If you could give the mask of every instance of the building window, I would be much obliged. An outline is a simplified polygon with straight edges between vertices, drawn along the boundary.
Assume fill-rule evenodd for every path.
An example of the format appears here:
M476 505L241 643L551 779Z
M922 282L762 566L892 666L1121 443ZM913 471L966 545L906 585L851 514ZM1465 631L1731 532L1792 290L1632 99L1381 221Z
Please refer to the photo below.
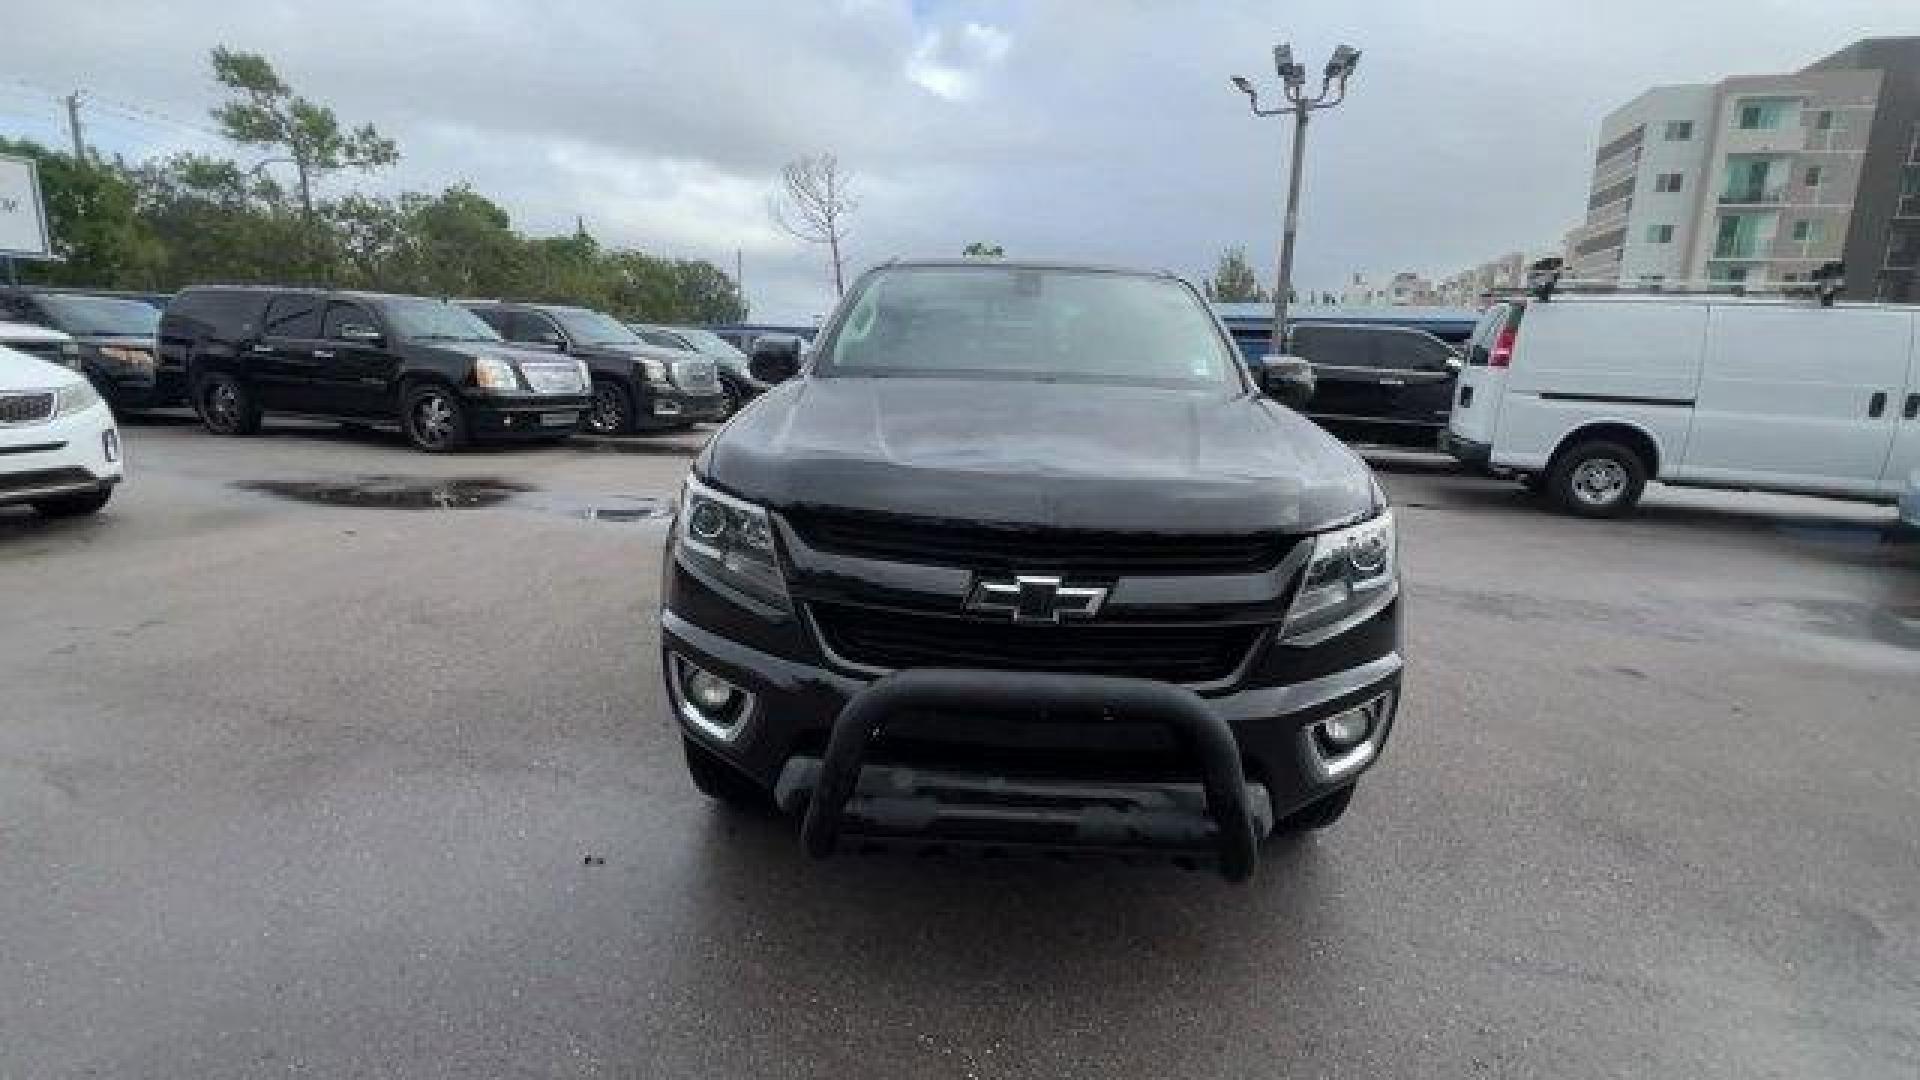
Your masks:
M1822 168L1816 165L1808 167L1805 172L1805 184L1809 187L1815 187L1819 186L1822 176Z
M1672 242L1675 227L1671 224L1653 224L1648 226L1646 237L1647 242L1653 244L1667 244Z
M1681 173L1661 173L1656 176L1656 192L1667 193L1673 193L1681 191L1682 187L1683 177Z
M1824 228L1822 221L1804 219L1792 222L1790 235L1793 241L1814 244L1820 243L1824 238Z
M1816 130L1827 131L1833 129L1834 114L1832 110L1822 110L1816 114L1814 126Z
M1691 139L1693 126L1691 121L1669 121L1665 126L1664 141L1687 141Z
M1764 99L1745 102L1741 105L1737 117L1738 127L1743 130L1773 130L1782 127L1789 110L1795 103L1785 99Z

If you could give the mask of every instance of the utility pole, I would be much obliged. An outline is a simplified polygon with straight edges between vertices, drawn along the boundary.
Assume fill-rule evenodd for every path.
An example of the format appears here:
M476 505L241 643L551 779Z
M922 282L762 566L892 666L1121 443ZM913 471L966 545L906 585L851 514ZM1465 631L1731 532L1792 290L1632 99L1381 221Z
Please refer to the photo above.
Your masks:
M744 289L743 249L736 248L735 256L736 269L735 276L736 294L741 312L744 319L747 308L745 287Z
M85 149L80 112L80 91L75 91L64 99L66 105L74 159L77 163L85 161Z
M1274 319L1269 350L1272 356L1284 354L1287 311L1290 297L1307 125L1311 111L1335 107L1345 99L1347 82L1360 59L1360 52L1345 44L1338 46L1326 66L1320 91L1314 97L1305 96L1306 73L1304 66L1294 62L1289 43L1276 44L1273 51L1276 72L1282 82L1286 105L1262 110L1257 91L1247 78L1236 76L1230 80L1233 87L1248 96L1251 112L1258 117L1292 115L1294 120L1288 189L1274 294Z

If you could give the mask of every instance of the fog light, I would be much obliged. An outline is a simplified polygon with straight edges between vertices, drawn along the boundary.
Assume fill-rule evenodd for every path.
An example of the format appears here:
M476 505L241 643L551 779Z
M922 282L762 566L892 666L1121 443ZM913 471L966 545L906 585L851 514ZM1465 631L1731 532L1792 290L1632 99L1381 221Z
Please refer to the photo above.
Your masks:
M1328 749L1334 752L1342 752L1357 746L1370 735L1374 721L1369 709L1361 708L1341 713L1320 723L1319 734Z
M669 668L677 699L676 707L685 721L697 729L718 740L731 741L740 733L752 710L753 695L681 656L670 655Z
M684 686L689 702L702 712L711 716L723 715L733 703L736 693L735 688L721 678L690 664L684 682Z
M679 415L682 411L680 403L676 401L666 400L657 400L654 404L655 415L668 416Z

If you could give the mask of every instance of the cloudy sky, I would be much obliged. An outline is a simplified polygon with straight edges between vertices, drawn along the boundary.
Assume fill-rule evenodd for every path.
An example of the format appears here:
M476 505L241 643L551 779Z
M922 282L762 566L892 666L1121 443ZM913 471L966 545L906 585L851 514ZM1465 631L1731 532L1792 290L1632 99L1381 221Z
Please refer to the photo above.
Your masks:
M380 178L334 181L388 191L472 182L533 233L569 230L578 215L603 242L730 264L738 249L757 317L810 318L831 304L822 255L771 226L764 204L783 160L830 150L854 173L859 204L849 252L856 267L899 255L955 255L972 239L1000 243L1010 255L1085 258L1205 273L1224 245L1246 244L1264 277L1272 270L1282 166L1282 125L1250 118L1226 79L1237 72L1271 83L1270 44L1285 38L1314 67L1342 40L1365 52L1347 103L1312 128L1297 275L1307 289L1334 288L1350 271L1445 273L1515 248L1553 245L1579 215L1599 117L1649 85L1796 68L1863 35L1920 34L1916 0L1371 0L1314 4L1196 0L687 0L596 4L554 0L332 0L328 4L200 0L6 0L7 64L0 72L0 132L65 145L64 115L54 95L83 90L89 142L132 157L217 146L206 111L218 98L206 55L217 44L265 53L297 90L398 139L405 160Z

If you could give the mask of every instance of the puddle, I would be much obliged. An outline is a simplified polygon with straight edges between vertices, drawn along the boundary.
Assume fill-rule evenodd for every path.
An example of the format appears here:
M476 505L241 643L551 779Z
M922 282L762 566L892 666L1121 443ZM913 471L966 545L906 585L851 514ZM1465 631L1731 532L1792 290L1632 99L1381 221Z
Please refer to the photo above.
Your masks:
M495 507L519 508L573 519L616 523L630 523L662 519L672 514L672 500L645 496L604 495L592 496L546 491L514 481L488 477L436 478L368 476L342 480L316 481L255 481L236 484L241 489L308 504L416 511L479 509Z
M236 485L244 489L296 501L322 505L415 510L483 508L500 504L513 497L534 490L528 486L497 478L461 478L433 479L380 476L368 476L349 480L327 481L250 481Z

